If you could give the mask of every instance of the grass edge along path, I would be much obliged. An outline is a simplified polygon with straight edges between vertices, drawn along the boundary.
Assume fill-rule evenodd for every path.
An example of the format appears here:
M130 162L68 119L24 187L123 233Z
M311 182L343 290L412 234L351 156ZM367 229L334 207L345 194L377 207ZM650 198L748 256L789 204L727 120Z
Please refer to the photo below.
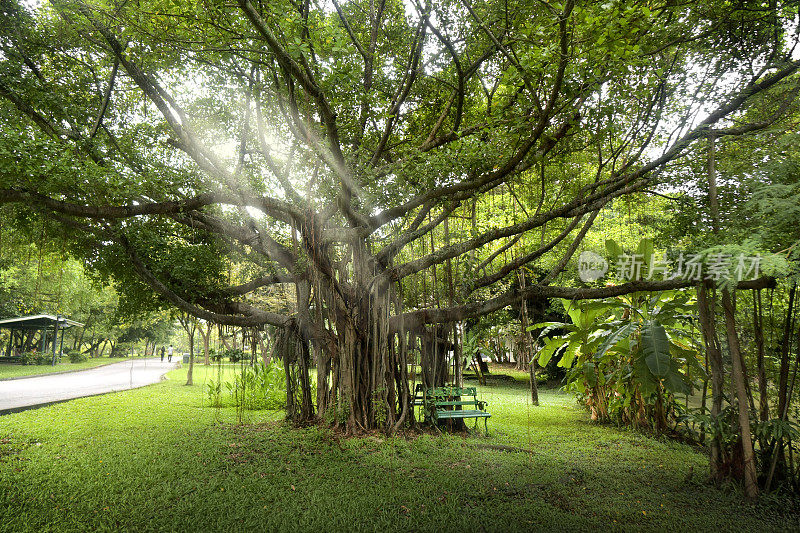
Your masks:
M42 375L49 375L80 371L131 360L130 358L119 358L100 357L96 358L91 358L86 361L79 363L72 363L67 360L58 363L54 366L50 365L21 365L17 363L0 363L0 381L20 379Z
M282 411L246 412L249 424L237 425L235 410L211 408L204 396L204 381L214 370L196 366L196 386L184 387L186 368L169 372L167 381L139 389L73 401L0 418L0 523L5 531L82 531L91 530L174 531L240 530L331 531L418 530L422 531L639 530L744 530L779 531L800 527L790 502L766 497L757 504L746 504L736 488L718 489L703 483L708 459L689 446L590 423L569 395L550 390L540 391L541 407L529 407L524 384L513 383L480 388L481 397L490 402L490 436L417 434L391 438L378 434L348 439L321 427L296 429L282 422ZM492 446L522 448L533 453L486 449Z

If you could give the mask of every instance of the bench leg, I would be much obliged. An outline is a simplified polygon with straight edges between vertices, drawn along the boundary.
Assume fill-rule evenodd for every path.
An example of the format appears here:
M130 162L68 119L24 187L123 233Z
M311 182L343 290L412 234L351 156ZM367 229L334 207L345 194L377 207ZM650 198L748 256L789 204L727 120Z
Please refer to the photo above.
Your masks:
M485 427L485 435L488 436L488 418L486 417L484 417Z

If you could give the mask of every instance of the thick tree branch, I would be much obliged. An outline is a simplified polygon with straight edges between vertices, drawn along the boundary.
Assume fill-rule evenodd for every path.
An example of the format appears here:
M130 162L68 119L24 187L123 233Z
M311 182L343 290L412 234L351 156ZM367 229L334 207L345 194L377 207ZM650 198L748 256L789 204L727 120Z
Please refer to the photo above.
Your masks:
M291 319L275 313L259 310L241 303L231 302L230 305L235 311L247 313L242 316L213 312L185 300L171 290L150 271L138 255L128 240L123 235L118 235L117 240L122 246L129 258L134 269L145 282L156 292L179 309L199 318L220 324L250 327L270 324L282 327L289 325Z
M426 324L449 323L485 315L518 303L524 299L559 298L571 300L591 300L615 297L633 293L671 290L694 287L699 282L685 278L665 281L636 281L614 286L598 288L579 288L541 285L537 284L515 292L511 290L500 296L481 302L476 302L448 308L438 308L413 311L392 317L390 321L390 331L399 331L402 326L407 330ZM775 278L763 277L755 280L741 281L735 286L739 290L750 290L758 288L775 287Z
M41 194L23 189L0 189L0 204L9 203L26 203L42 207L52 211L67 215L95 219L116 219L147 215L169 215L197 209L217 203L225 203L222 197L214 193L203 193L185 200L160 202L139 205L119 206L103 206L81 205L54 199Z

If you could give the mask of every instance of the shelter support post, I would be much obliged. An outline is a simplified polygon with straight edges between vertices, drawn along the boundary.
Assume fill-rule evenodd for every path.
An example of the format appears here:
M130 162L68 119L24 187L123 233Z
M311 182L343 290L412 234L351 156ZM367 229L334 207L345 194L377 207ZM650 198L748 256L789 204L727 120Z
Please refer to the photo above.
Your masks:
M6 357L10 357L12 354L13 341L14 337L15 330L12 328L9 332L9 340L8 345L6 349Z
M58 338L59 322L61 317L59 314L53 328L52 349L52 365L55 366L56 362L56 351Z

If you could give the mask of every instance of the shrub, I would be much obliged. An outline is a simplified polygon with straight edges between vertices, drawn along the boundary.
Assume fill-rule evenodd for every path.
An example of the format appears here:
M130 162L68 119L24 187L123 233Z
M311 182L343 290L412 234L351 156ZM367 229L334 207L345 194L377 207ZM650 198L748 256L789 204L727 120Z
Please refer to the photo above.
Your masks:
M75 350L72 350L68 352L69 361L72 363L79 363L87 361L87 356L79 351Z
M243 352L243 350L237 348L235 349L231 349L224 351L223 356L229 358L230 362L235 363L242 361L245 361L249 359L248 355Z
M52 360L48 354L41 352L31 351L20 354L20 363L23 365L43 365L50 364Z
M19 354L19 361L21 365L29 365L34 364L34 359L35 353L33 352L24 352Z

